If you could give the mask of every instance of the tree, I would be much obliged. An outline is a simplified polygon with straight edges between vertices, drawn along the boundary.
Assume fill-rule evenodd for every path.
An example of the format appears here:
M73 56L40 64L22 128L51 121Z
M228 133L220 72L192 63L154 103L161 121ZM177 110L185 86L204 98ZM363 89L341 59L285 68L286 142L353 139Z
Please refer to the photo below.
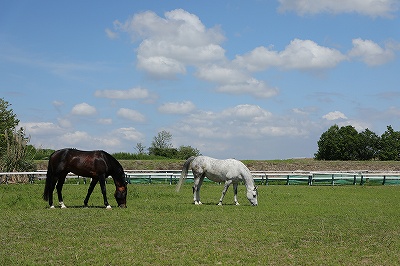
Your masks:
M183 145L178 148L178 153L177 155L178 159L185 160L192 156L198 156L200 155L200 151L197 149L193 148L190 146L183 146Z
M12 105L3 99L5 98L0 98L0 156L4 154L7 150L7 143L8 143L13 140L12 139L13 133L18 124L19 124L19 120L16 118L16 114L14 114L12 108L8 108Z
M336 124L332 126L325 132L323 133L322 134L317 144L318 144L318 150L316 154L315 155L315 159L320 160L337 160L337 157L339 157L339 148L337 144L338 134L339 128Z
M149 155L153 155L166 157L169 158L174 158L177 152L177 150L172 148L172 142L171 144L172 138L172 134L169 132L164 130L160 132L158 132L158 134L153 139L151 146L148 150L149 151Z
M190 146L180 146L178 149L173 147L172 143L172 134L169 132L163 130L156 135L153 139L151 146L148 150L149 150L149 155L153 155L173 159L180 159L185 160L191 156L196 156L200 155L200 151Z
M398 131L394 131L391 125L389 125L386 130L381 136L379 144L379 154L378 156L379 160L400 160L400 132Z
M33 162L33 155L29 153L29 149L27 149L27 144L30 140L25 135L24 128L16 129L18 125L19 121L13 111L10 107L11 105L1 97L0 102L0 170L5 172L14 171L26 171L35 170L35 166Z
M135 149L136 151L137 149L137 153L141 155L142 154L144 154L145 146L141 143L137 143Z
M172 148L172 143L171 145L172 138L172 134L169 132L164 130L160 132L153 138L153 140L151 144L152 148L158 148L162 149L167 148Z
M358 159L361 160L369 160L376 159L379 149L379 144L380 138L378 135L371 131L367 128L359 134L359 144Z
M358 133L355 128L349 125L340 128L335 124L322 134L318 143L318 150L315 155L315 159L322 160L357 160L358 156L359 144Z

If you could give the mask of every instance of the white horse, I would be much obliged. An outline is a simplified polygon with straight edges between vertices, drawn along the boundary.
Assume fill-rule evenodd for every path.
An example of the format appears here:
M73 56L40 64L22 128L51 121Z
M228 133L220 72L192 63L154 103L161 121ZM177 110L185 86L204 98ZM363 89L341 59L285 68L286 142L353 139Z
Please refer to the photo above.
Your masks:
M187 174L190 167L194 176L194 184L193 188L194 202L197 206L201 204L199 191L205 177L216 182L226 182L218 205L222 205L222 202L227 190L231 184L233 184L234 192L234 201L236 205L239 205L237 198L237 189L239 181L243 181L247 190L247 198L253 206L257 206L258 203L257 198L257 188L254 184L254 180L250 171L243 163L237 160L233 159L220 160L204 156L193 156L185 161L177 188L178 192L187 175Z

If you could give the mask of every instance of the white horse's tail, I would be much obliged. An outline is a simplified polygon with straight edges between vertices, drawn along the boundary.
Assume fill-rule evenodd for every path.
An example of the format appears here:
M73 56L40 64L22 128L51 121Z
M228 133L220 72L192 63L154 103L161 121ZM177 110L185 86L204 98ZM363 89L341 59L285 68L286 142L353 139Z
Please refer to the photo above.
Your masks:
M194 156L192 156L186 160L183 166L180 178L176 188L176 191L179 192L180 188L187 176L190 165L192 161L197 157Z

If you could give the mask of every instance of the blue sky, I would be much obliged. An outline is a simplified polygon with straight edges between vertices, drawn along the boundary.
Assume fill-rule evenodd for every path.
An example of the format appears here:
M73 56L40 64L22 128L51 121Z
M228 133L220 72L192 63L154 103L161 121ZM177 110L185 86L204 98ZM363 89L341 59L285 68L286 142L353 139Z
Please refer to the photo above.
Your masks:
M135 152L137 142L149 148L153 137L163 130L171 132L173 146L189 145L200 150L201 154L219 158L256 159L280 159L302 157L312 157L317 150L319 137L332 125L353 125L359 132L367 128L381 135L390 124L396 131L400 130L400 30L400 2L396 0L354 0L200 1L4 1L0 2L0 97L8 101L30 138L30 143L37 147L56 149L67 147L91 150L102 149L111 152Z

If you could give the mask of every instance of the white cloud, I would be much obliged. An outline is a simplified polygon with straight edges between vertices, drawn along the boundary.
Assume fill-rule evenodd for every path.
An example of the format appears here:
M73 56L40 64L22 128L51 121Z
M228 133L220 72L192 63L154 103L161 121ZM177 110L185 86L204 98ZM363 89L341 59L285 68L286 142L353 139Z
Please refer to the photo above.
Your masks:
M278 89L269 86L263 81L258 80L248 75L243 71L227 66L220 66L214 64L201 67L197 70L196 76L201 79L211 82L218 83L217 90L219 92L234 94L243 94L247 93L252 95L256 97L268 98L274 96L278 94Z
M97 90L94 95L96 97L112 99L132 100L139 99L143 99L147 98L151 95L150 94L147 89L142 88L138 87L139 88L133 88L126 90Z
M99 137L91 135L87 132L81 131L76 131L72 132L69 132L59 136L57 142L58 140L57 146L61 143L66 147L75 147L80 149L93 150L99 149L104 150L112 149L121 145L121 141L119 139L112 136Z
M189 113L195 109L196 108L194 104L190 101L185 101L183 102L172 102L166 103L159 107L158 109L161 113L176 114L185 114Z
M117 113L117 115L121 117L132 121L139 122L144 122L145 120L145 116L139 112L135 110L126 108L120 108Z
M323 118L330 121L334 120L343 119L347 119L347 118L342 112L338 111L333 111L335 112L330 112L327 114L323 116Z
M97 112L95 107L90 105L86 103L82 103L75 105L72 109L71 113L75 115L82 115L87 116L92 115L97 113L95 112Z
M106 35L111 39L117 39L119 36L117 32L115 32L108 28L106 28L105 31Z
M310 40L306 40L294 39L286 46L284 50L280 52L271 50L273 48L259 47L242 56L237 56L233 63L241 66L251 71L261 71L271 67L278 67L284 69L311 70L320 70L334 67L342 61L346 60L346 56L339 51L331 48L321 46Z
M359 38L352 40L353 46L352 50L349 52L349 56L352 57L358 58L365 63L370 66L374 66L381 65L389 61L394 59L395 55L394 51L391 49L384 49L374 42L370 40L363 40Z
M306 136L310 129L310 124L296 121L289 117L275 117L268 111L257 105L244 104L225 109L218 113L201 111L187 116L176 126L176 134L180 134L192 136L192 138L202 138L214 140L222 140L226 141L236 139L259 139L276 136Z
M123 23L118 22L113 24L116 31L127 32L134 41L143 39L137 50L138 68L145 71L152 76L166 78L172 78L177 74L186 74L186 65L195 65L211 61L224 59L224 50L219 44L225 39L218 27L207 29L197 16L181 9L177 9L164 13L165 18L160 17L153 12L149 11L137 14Z
M90 135L86 132L80 131L76 131L72 132L69 132L62 135L59 138L61 142L61 143L65 143L67 146L70 145L74 146L80 143L89 143L91 139Z
M250 77L242 71L239 70L232 67L213 64L211 65L206 65L199 67L196 73L197 77L204 80L220 84L225 84L229 83L234 84L234 83L243 82Z
M254 78L249 78L249 79L241 83L232 84L228 84L217 87L217 91L226 93L241 94L247 93L252 95L256 97L267 98L272 97L277 95L279 91L278 89L273 87L269 87L264 81L260 81Z
M134 141L139 142L143 140L144 139L144 135L132 127L127 127L129 128L120 128L113 131L113 136L114 134L123 139L130 141Z
M138 68L143 70L152 76L163 78L167 79L172 78L177 74L186 74L186 68L184 64L176 59L163 56L156 56L144 57L138 54Z
M222 111L221 116L227 119L243 119L247 121L253 121L258 122L265 121L271 118L272 114L269 112L263 109L260 106L256 105L244 104L242 105L238 105L232 108L228 108L228 109Z
M102 119L98 119L97 122L100 124L104 125L108 125L112 124L112 119L110 118L100 118Z
M28 122L24 123L20 123L19 126L24 128L26 133L29 135L48 135L59 134L63 132L63 129L61 128L57 125L53 123L49 122Z
M53 106L58 107L62 106L63 104L64 106L64 102L55 100L52 102Z
M328 13L338 14L339 13L357 13L373 17L392 17L395 12L399 9L399 2L396 0L279 0L280 4L278 10L282 12L293 11L301 15L309 14Z

